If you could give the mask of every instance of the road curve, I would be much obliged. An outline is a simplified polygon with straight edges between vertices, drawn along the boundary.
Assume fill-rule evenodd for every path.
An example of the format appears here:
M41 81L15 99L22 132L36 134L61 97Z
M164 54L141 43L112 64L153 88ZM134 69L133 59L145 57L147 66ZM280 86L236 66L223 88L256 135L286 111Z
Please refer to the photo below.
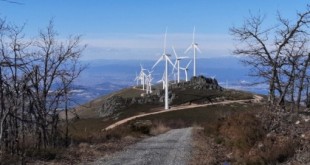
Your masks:
M254 99L238 100L230 100L219 102L203 104L181 105L183 106L172 107L168 110L163 110L165 109L160 110L160 111L143 114L138 115L130 117L127 118L122 120L118 121L115 123L103 129L102 130L102 131L106 131L114 128L129 121L142 117L152 115L174 111L186 109L190 109L200 107L204 107L214 105L224 104L241 103L252 101L255 102L259 102L263 99L261 98L263 97L256 95L255 94Z
M191 144L192 136L192 128L184 128L182 129L175 129L168 132L154 137L149 138L130 146L123 151L117 153L103 158L91 163L93 165L99 165L103 164L108 165L124 165L122 164L131 165L172 165L176 164L180 165L187 164L190 159Z

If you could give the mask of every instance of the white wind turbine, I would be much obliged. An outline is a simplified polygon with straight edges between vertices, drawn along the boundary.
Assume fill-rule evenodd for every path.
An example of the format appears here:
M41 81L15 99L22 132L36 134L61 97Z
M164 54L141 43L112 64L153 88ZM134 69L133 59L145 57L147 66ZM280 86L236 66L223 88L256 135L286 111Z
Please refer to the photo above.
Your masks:
M152 84L153 86L152 82L153 78L151 77L148 82L148 90L150 94L153 93L152 88Z
M141 84L143 88L144 91L145 89L145 79L146 75L144 71L147 69L144 69L142 65L140 63L141 70L139 76L139 78L141 82Z
M175 67L177 64L177 69L176 67L177 71L177 83L181 82L180 81L180 61L183 59L189 58L187 57L179 57L176 52L174 48L175 47L172 47L176 60L175 58L175 62L173 70L173 72Z
M177 73L173 73L174 84L177 84Z
M152 68L153 69L160 61L165 60L165 108L166 110L169 109L168 96L168 81L169 83L168 76L168 61L171 65L175 66L173 64L169 58L170 55L166 53L166 41L167 31L167 27L166 30L164 37L164 44L163 53L156 63L154 65Z
M148 71L148 75L145 76L145 78L146 82L145 80L146 86L146 92L147 94L152 93L152 79L153 81L152 72L154 71Z
M196 50L201 53L201 52L198 46L198 43L195 42L195 28L194 26L193 35L193 39L191 45L186 49L185 53L186 53L191 49L193 49L193 53L194 59L192 60L194 60L193 64L194 62L193 67L193 76L196 76Z
M185 68L181 67L180 69L184 71L185 73L186 81L188 81L188 68L192 60L190 60L188 64L187 64Z
M165 72L164 72L162 77L161 80L157 81L157 83L161 83L161 81L163 85L163 89L165 89Z

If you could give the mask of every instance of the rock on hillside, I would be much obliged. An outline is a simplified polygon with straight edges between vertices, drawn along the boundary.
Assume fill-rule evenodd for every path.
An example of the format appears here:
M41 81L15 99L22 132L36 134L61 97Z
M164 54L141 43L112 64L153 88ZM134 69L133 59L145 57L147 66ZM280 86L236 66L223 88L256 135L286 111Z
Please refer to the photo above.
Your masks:
M190 81L178 83L179 84L174 84L173 83L172 88L191 88L201 90L211 90L209 89L218 90L222 90L224 89L220 86L219 85L216 79L211 78L207 78L203 76L199 76L197 77L192 77Z
M160 98L156 95L144 95L146 96L128 98L124 98L120 96L111 96L105 99L103 102L102 106L99 111L99 116L101 117L105 117L109 116L114 115L123 110L124 110L130 106L136 104L154 104L158 103L159 99Z
M108 97L104 102L102 106L102 110L100 110L100 116L109 116L113 114L116 110L120 110L125 108L130 104L130 100L128 99L126 99L120 96L110 96L112 97Z

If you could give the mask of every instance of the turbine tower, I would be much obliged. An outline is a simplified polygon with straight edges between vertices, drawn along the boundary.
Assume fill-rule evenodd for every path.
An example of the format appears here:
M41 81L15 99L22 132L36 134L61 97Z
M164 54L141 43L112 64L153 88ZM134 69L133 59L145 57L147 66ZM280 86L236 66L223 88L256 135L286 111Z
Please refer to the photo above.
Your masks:
M177 71L177 83L181 82L180 81L180 61L183 59L189 58L187 57L179 57L176 52L174 48L175 47L172 47L176 60L175 58L175 62L173 70L173 72L175 67L177 64L177 69L176 67Z
M201 53L201 52L198 46L198 43L195 42L195 28L194 26L193 35L193 39L191 45L186 49L185 53L186 53L190 50L193 49L193 55L194 59L193 57L194 62L192 63L194 63L193 68L193 76L196 76L196 50Z
M165 60L165 110L168 110L169 109L168 96L168 81L169 83L168 76L168 61L174 68L174 66L170 59L169 58L170 55L166 53L166 41L167 31L167 27L166 30L164 37L164 44L163 53L156 63L153 65L152 70L160 61Z
M188 64L187 64L185 68L181 67L180 69L184 71L185 73L186 81L188 81L188 68L192 60L190 60Z

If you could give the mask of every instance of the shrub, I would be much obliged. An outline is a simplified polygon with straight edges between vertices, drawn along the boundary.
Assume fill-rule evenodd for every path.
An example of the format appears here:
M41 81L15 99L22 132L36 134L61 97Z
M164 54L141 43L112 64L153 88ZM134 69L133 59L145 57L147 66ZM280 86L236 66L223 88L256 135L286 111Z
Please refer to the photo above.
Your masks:
M269 162L276 163L278 162L281 163L285 162L288 158L293 156L295 151L295 148L299 145L295 143L294 140L288 137L282 135L278 135L274 137L266 137L263 142L264 146L263 150L260 155L263 158Z
M171 129L165 125L162 121L157 121L159 120L153 122L153 126L151 127L150 134L153 135L158 135L166 132Z
M139 120L131 124L131 130L136 132L140 132L144 134L149 134L152 126L152 122L149 120Z

